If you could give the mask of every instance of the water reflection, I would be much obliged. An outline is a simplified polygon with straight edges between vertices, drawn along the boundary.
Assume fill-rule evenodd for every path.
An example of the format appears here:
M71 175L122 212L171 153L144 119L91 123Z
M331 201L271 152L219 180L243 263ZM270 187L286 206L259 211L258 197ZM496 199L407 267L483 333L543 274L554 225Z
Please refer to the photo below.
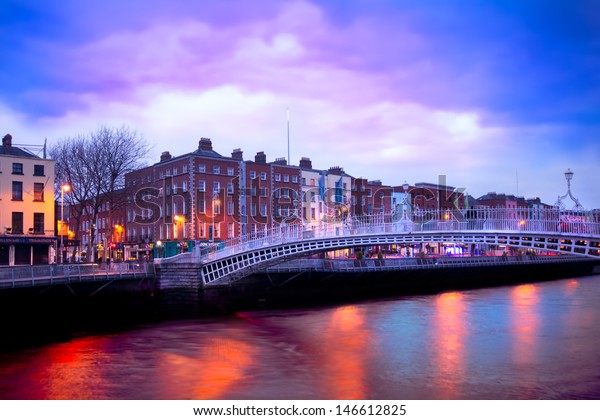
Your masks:
M364 308L353 306L347 306L338 308L332 312L330 321L322 333L320 339L323 356L321 367L325 372L326 386L323 387L332 399L367 399L366 379L367 371L366 363L372 352L373 348L376 344L372 339L372 335L365 320Z
M191 356L173 353L163 353L159 365L159 376L163 385L162 393L168 395L173 394L172 398L181 398L181 395L187 395L195 399L221 399L244 379L256 356L256 352L250 345L243 341L224 337L217 337L208 341L197 348L197 353Z
M464 294L457 292L440 294L435 299L434 329L433 334L434 340L431 345L436 353L434 364L437 369L435 384L439 389L439 398L444 399L457 398L460 393L459 384L464 379L465 361L465 342L468 335L466 308Z
M543 283L368 302L352 306L249 312L236 317L165 322L114 334L78 338L68 342L0 354L0 399L383 399L600 398L600 328L600 276Z
M538 359L538 342L540 323L540 319L538 311L539 296L538 292L539 287L531 284L527 284L514 287L511 294L511 329L513 336L513 344L512 349L515 368L521 378L519 385L519 398L535 398L538 378L535 366Z

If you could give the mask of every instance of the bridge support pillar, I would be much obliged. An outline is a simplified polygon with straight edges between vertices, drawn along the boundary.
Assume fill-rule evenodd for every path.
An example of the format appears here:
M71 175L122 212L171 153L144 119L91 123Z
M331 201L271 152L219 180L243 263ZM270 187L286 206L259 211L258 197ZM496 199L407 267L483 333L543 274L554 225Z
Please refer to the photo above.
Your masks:
M201 264L196 262L191 262L161 261L159 260L155 262L156 288L159 295L159 300L161 305L168 313L177 314L195 314L202 306L203 284L201 278Z

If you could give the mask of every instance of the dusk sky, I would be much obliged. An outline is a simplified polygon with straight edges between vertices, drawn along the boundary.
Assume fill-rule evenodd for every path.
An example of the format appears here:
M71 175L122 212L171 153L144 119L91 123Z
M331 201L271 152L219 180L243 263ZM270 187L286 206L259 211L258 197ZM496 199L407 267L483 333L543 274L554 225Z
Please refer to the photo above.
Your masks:
M301 157L309 157L317 170L341 165L351 176L378 179L389 185L423 182L438 183L438 175L445 175L449 185L465 188L475 198L491 191L540 198L550 205L567 190L563 172L570 168L575 172L571 190L585 208L600 208L600 1L350 0L285 0L273 1L213 0L0 1L0 135L11 133L14 143L39 144L93 131L101 125L128 126L138 130L154 148L147 163L155 163L164 150L175 156L196 150L200 137L211 137L215 150L225 156L240 147L246 160L263 150L270 161L287 156L287 112L289 108L291 164L297 165Z

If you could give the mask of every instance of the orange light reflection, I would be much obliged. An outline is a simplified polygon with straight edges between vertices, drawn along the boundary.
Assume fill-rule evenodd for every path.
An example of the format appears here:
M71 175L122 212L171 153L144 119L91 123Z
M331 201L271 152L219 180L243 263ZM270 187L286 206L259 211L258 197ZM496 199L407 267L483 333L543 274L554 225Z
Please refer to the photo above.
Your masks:
M366 399L366 370L365 359L369 356L373 346L371 334L365 323L363 309L353 306L339 307L333 312L329 326L322 332L321 341L325 359L322 365L325 372L324 380L326 392L331 393L331 399Z
M435 301L436 308L434 340L432 345L437 353L437 365L439 374L435 384L440 387L440 399L455 399L460 391L457 387L457 381L464 375L465 359L465 340L468 333L466 321L466 306L463 293L451 292L439 295Z
M537 340L540 323L540 319L537 312L539 300L538 287L534 285L529 284L514 287L511 295L512 301L512 326L511 330L514 331L513 350L513 357L516 365L526 368L537 361ZM523 398L529 398L535 395L536 378L532 376L527 380L522 382L523 390ZM528 395L527 389L532 393Z
M178 395L186 395L190 392L196 399L217 399L222 397L244 378L247 370L254 362L255 352L251 346L242 341L229 338L217 338L207 343L197 356L189 356L171 353L165 353L161 364L164 369L164 385L167 393L173 393L175 399Z

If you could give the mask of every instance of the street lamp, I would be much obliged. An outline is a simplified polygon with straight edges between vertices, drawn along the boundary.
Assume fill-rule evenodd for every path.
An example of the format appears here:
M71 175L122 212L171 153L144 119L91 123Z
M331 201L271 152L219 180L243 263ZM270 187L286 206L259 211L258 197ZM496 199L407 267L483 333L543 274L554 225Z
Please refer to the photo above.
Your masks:
M69 192L71 188L69 184L63 184L61 187L61 213L60 234L61 238L60 249L60 263L63 264L64 262L64 237L63 233L64 215L64 194L65 192Z
M402 219L405 220L407 219L407 205L409 184L405 181L403 185L402 186L404 191L403 204L403 214Z
M212 242L214 246L215 238L215 216L216 206L220 205L220 202L219 195L218 191L213 191L212 198Z

